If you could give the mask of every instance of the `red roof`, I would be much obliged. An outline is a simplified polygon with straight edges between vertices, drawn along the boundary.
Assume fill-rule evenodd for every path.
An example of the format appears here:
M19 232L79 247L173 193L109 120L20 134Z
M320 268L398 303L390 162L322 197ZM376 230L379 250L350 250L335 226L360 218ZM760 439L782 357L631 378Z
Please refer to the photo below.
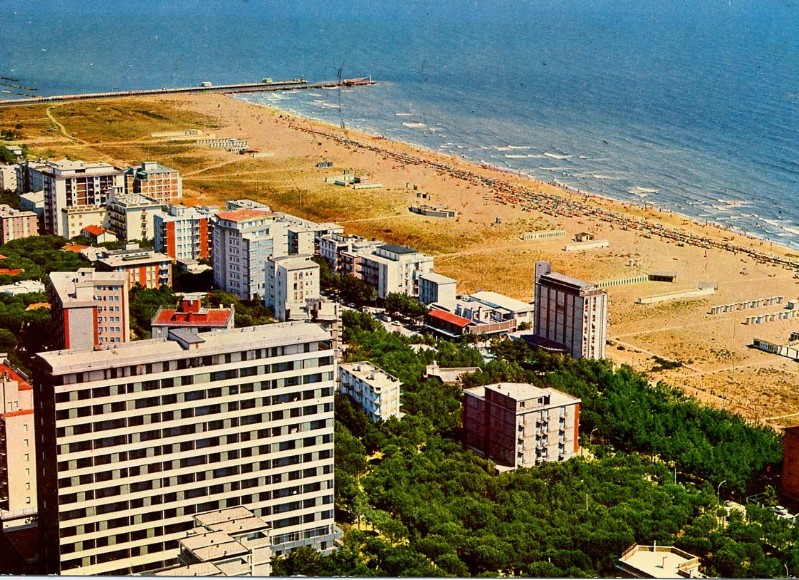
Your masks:
M12 380L17 382L20 390L31 390L32 386L20 375L12 368L5 364L0 364L0 375L6 375Z
M83 228L82 231L87 233L93 236L97 236L101 235L107 231L106 229L100 226L94 225L88 225Z
M261 217L272 217L277 214L265 209L255 209L243 208L245 209L240 209L228 211L224 211L217 214L220 219L237 222L245 221Z
M4 268L0 268L0 275L4 275L15 276L20 274L24 272L24 269L14 268L15 269Z
M204 312L184 312L173 309L163 309L158 313L157 318L153 319L152 324L159 326L213 326L226 327L233 313L232 309L218 309L208 310Z
M428 316L435 319L441 320L460 327L464 327L468 325L471 321L467 319L442 310L435 309L428 312Z
M40 302L38 303L32 303L28 306L26 307L26 311L32 311L41 309L45 308L50 309L51 305L47 302Z
M78 253L79 252L89 247L90 246L75 244L67 244L61 248L64 251L69 251Z
M22 410L13 411L5 413L1 416L8 418L9 417L13 417L27 415L32 415L34 410L30 409L20 409Z

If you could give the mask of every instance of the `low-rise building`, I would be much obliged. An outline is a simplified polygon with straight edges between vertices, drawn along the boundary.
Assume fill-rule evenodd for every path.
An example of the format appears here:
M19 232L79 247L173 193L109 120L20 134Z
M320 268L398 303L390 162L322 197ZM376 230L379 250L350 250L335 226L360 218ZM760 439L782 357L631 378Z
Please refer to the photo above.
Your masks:
M34 236L38 236L38 218L36 213L29 211L17 210L5 204L0 204L0 243L5 243L17 239Z
M241 576L266 577L271 574L271 530L269 524L245 507L239 506L200 514L194 517L195 527L179 542L180 550L178 558L182 565L157 572L155 576L221 576L226 577Z
M325 259L330 267L331 272L349 274L353 274L352 270L348 271L342 264L342 253L351 253L369 249L373 249L380 245L380 242L370 241L357 235L346 235L336 232L319 237L318 250L320 256Z
M40 233L43 227L44 219L44 194L42 191L25 193L18 196L20 210L36 212L37 218L38 229Z
M673 546L641 545L636 544L627 549L617 562L616 567L620 572L622 578L705 578L700 569L700 559L696 556Z
M14 296L18 295L34 293L40 293L45 292L45 285L37 280L23 280L13 284L0 286L0 293L6 294Z
M0 525L4 529L29 525L36 518L37 508L36 452L33 389L27 378L12 367L5 357L0 364Z
M84 227L90 226L105 227L107 223L108 212L105 206L83 206L65 207L60 209L58 216L59 231L54 235L59 235L68 239L72 239L79 236Z
M172 261L169 256L149 250L141 249L135 244L129 244L127 249L121 250L106 251L99 255L96 264L98 271L111 272L121 272L126 274L129 289L138 284L146 288L159 288L163 286L172 286Z
M466 445L494 461L499 469L515 469L519 467L530 467L546 462L567 460L576 454L579 448L579 399L551 388L542 388L531 384L517 383L499 383L464 389L463 424Z
M153 239L155 235L154 222L155 216L162 213L162 202L151 199L142 194L132 193L116 194L109 197L107 204L108 216L108 228L115 233L120 240L148 240Z
M182 298L177 308L160 308L153 317L151 321L151 329L152 338L166 338L170 330L179 329L186 329L193 333L234 328L234 307L209 308L202 306L202 297L198 295L187 295Z
M157 162L145 161L141 166L125 170L126 192L140 194L161 204L168 204L182 197L182 180L178 171L164 166ZM149 238L136 238L140 240Z
M399 380L366 360L361 362L339 364L340 392L351 397L364 411L371 421L387 420L391 417L401 418L401 385Z
M320 266L312 260L310 255L267 257L266 266L265 305L274 309L275 317L278 321L305 320L310 318L306 301L320 298Z
M81 237L86 238L91 244L99 244L118 241L117 236L111 231L100 226L86 226L81 231Z
M0 164L0 191L17 191L17 165L15 164L8 165L4 164Z

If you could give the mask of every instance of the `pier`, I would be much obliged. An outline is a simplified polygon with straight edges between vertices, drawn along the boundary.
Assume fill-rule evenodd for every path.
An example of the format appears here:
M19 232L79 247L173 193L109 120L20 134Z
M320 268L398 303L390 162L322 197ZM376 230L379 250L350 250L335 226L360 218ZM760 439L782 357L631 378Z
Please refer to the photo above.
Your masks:
M105 99L136 96L144 96L211 92L218 93L234 93L276 91L308 89L326 89L344 87L361 86L377 84L369 77L316 82L312 83L301 78L282 81L275 81L265 80L260 82L219 85L215 85L205 82L197 86L187 87L105 92L70 95L60 95L35 97L7 100L0 100L0 107L33 105L45 103L97 99Z

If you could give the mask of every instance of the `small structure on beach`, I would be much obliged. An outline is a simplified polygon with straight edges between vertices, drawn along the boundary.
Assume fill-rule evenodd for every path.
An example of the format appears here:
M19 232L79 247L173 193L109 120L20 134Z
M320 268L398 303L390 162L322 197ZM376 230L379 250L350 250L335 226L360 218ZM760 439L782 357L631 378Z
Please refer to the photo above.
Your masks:
M430 217L447 218L457 217L457 211L444 207L425 205L421 205L411 206L408 208L410 212Z
M579 242L586 242L590 241L594 239L594 235L590 233L586 232L579 232L581 233L577 233L574 237L574 241Z

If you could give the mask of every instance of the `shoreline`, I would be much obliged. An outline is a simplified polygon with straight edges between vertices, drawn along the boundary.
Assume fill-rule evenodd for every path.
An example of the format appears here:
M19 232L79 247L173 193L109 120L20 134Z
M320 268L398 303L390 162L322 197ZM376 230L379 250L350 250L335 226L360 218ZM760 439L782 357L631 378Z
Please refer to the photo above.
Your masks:
M678 198L661 205L655 201L647 201L641 196L631 199L624 198L620 190L614 193L599 193L558 181L529 174L537 170L534 168L512 168L462 154L453 149L445 151L402 137L388 137L374 129L353 128L347 127L346 131L360 134L372 139L384 139L393 143L398 143L441 158L457 157L460 161L478 167L484 167L508 174L520 179L549 185L575 195L587 196L606 200L624 207L633 206L642 210L654 210L660 212L668 212L683 219L692 221L701 226L711 226L725 231L732 235L783 249L785 253L792 253L798 258L795 262L790 260L786 267L799 267L799 243L794 247L785 240L791 237L778 235L788 232L787 225L778 224L754 214L747 217L745 227L736 223L725 223L708 216L686 214L679 210L680 202ZM258 101L231 95L225 95L247 104L279 111L284 114L336 129L338 124L330 120L292 108L281 108L279 103ZM728 200L716 199L723 207L712 205L716 209L726 210L739 207L740 201L732 198ZM715 216L720 218L725 216L722 210ZM688 201L687 205L694 206L695 201ZM780 231L770 231L767 225ZM672 191L668 196L675 197ZM658 188L657 183L651 186Z
M537 211L553 217L594 217L611 224L618 224L624 229L640 230L677 242L703 248L713 247L734 253L742 252L764 263L772 263L788 269L799 269L799 254L793 259L728 241L719 241L707 236L698 236L685 231L668 230L661 224L653 223L645 217L636 219L621 211L604 211L587 202L589 198L627 207L633 206L640 211L663 212L691 222L698 227L709 227L728 232L733 236L740 236L753 243L768 243L772 249L776 243L771 240L733 230L727 226L706 220L705 224L691 216L655 206L623 201L604 195L579 190L555 181L543 182L513 169L498 167L485 162L479 164L452 153L461 163L507 175L515 179L529 182L538 186L538 190L483 176L478 173L443 163L438 163L424 157L401 153L348 137L343 137L334 133L335 125L319 119L304 116L269 105L247 101L239 101L254 106L263 107L282 114L326 127L328 131L295 125L295 129L334 140L343 145L357 147L390 157L400 163L422 164L473 184L487 186L493 190L496 202L518 204L528 211ZM390 139L380 135L372 135L356 129L346 129L373 140L379 140L415 149L435 157L449 157L441 153L414 143ZM556 201L557 195L542 191L540 185L546 185L584 200ZM777 242L776 247L791 255L793 249ZM566 206L567 213L559 213L562 204ZM224 95L229 98L239 100L230 95Z

